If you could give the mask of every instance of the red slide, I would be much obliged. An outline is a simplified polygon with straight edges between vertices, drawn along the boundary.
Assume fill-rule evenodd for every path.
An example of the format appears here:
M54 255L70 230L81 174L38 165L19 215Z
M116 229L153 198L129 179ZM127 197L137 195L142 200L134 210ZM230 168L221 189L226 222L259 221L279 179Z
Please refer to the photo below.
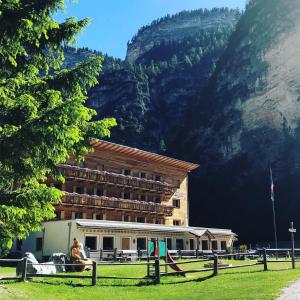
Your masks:
M184 272L185 270L183 269L175 263L174 259L173 259L168 250L167 251L167 258L166 262L169 263L173 263L168 266L172 267L170 268L177 272ZM185 273L180 274L184 276L185 276Z

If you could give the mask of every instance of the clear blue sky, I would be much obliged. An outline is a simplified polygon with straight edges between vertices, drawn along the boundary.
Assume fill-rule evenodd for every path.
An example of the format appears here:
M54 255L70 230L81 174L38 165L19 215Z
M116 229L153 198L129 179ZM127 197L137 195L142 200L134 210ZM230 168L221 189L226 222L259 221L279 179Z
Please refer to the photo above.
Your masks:
M189 10L201 8L226 7L244 9L246 0L80 0L77 2L71 2L67 1L67 9L66 13L58 13L55 17L56 20L61 21L67 17L71 16L75 16L79 19L87 17L92 18L92 22L78 38L77 47L87 47L101 51L115 57L124 58L126 53L126 44L137 31L140 27L149 23L153 20L169 14L173 14L183 10Z

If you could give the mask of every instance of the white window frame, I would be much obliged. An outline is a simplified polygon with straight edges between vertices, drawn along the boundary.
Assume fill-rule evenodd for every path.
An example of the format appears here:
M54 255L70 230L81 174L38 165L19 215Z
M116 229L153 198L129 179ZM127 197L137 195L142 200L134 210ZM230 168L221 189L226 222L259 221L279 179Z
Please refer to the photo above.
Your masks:
M99 245L100 247L99 239L99 235L97 234L85 234L84 237L84 247L86 246L85 241L86 243L86 237L96 237L96 249L94 250L90 249L91 252L95 252L99 250L100 249Z
M211 250L218 251L219 250L219 246L218 241L217 239L211 239L210 244L211 242ZM212 247L213 242L216 242L217 246L217 249L213 249L213 245Z
M173 248L174 240L175 239L171 237L167 237L165 238L166 244L166 248L167 246L167 241L168 239L171 240L171 248ZM170 250L174 250L172 249L167 249Z
M101 238L102 236L101 240L102 244L102 250L107 251L113 251L114 249L115 247L116 249L116 236L114 235L102 235ZM113 249L111 250L104 250L103 243L103 238L106 237L113 237Z
M181 199L180 198L176 198L176 197L172 199L172 204L174 208L179 209L181 208ZM174 206L173 203L174 205L174 201L178 201L179 202L179 206Z
M136 250L138 250L137 244L137 240L138 238L141 239L142 239L142 238L146 240L146 249L139 249L142 250L147 250L148 248L148 243L147 245L148 240L148 237L146 236L137 236L135 237L136 241Z
M140 224L147 223L147 217L143 216L141 217L137 217L136 215L135 220L136 224L137 223L142 223ZM138 218L144 218L144 222L138 222L137 219Z

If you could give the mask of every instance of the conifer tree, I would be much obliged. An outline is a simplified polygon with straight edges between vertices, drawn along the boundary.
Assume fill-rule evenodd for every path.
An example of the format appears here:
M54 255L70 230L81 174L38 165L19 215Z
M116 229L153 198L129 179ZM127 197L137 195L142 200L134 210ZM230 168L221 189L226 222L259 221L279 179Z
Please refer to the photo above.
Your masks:
M0 192L0 255L4 255L11 247L14 238L24 238L31 230L40 230L42 221L55 217L52 204L60 202L62 192L53 187L46 186L45 182L47 178L64 181L56 165L66 161L71 153L79 159L91 149L89 139L109 136L109 128L115 124L115 119L108 119L92 122L91 119L95 112L85 107L87 88L91 87L97 83L97 76L101 70L102 58L98 56L94 56L70 70L61 69L63 58L63 45L73 42L76 35L90 22L86 19L78 21L72 17L61 23L54 21L53 13L64 8L64 0L0 0L0 7Z

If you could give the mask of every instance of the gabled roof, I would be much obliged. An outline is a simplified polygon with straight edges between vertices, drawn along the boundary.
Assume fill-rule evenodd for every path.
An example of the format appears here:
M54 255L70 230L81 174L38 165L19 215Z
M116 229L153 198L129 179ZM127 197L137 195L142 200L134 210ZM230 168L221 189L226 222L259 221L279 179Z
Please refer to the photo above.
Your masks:
M95 149L102 150L108 150L116 153L125 154L129 156L142 159L151 162L156 162L184 170L185 172L189 172L199 167L198 164L191 163L168 157L154 153L122 145L109 142L102 140L91 140L91 144Z
M76 223L79 228L107 229L118 230L124 230L145 231L143 230L154 232L162 232L185 233L190 233L196 236L200 237L207 234L212 238L215 238L214 234L220 234L224 235L237 236L229 229L219 229L198 227L178 226L172 226L166 225L145 223L127 222L112 221L102 220L80 219L76 219Z

